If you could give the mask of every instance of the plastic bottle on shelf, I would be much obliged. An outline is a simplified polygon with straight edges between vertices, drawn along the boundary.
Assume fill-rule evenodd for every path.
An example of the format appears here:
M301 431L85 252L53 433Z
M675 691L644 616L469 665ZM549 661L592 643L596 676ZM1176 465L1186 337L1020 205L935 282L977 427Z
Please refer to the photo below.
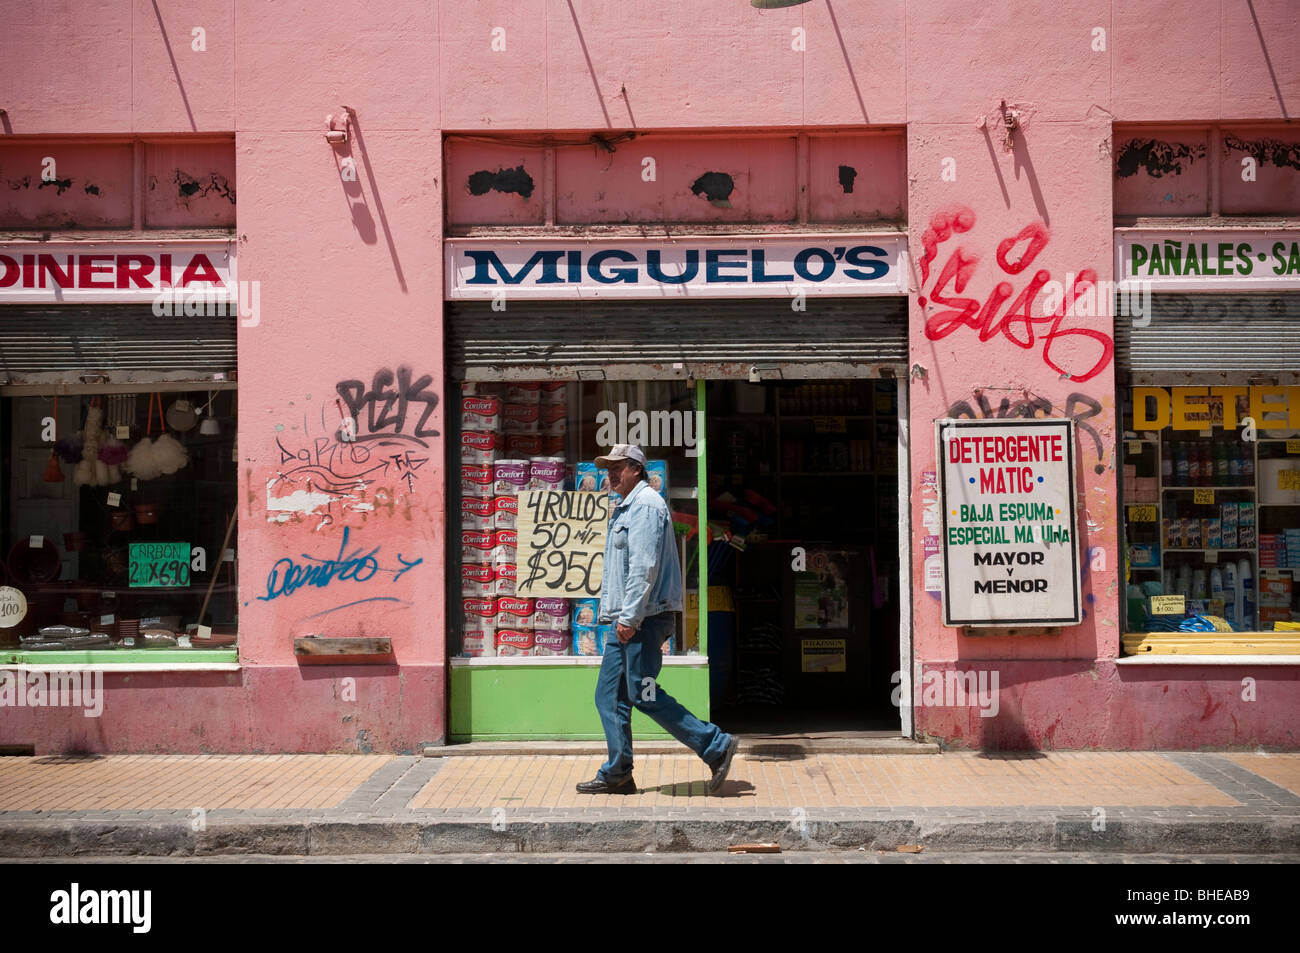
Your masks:
M1185 443L1179 442L1172 445L1175 462L1175 473L1174 486L1188 486L1190 475L1187 447Z
M1200 448L1195 444L1184 445L1188 462L1187 481L1184 485L1198 486L1202 481Z
M1201 464L1201 475L1202 485L1213 485L1215 481L1215 465L1212 448L1209 444L1201 444L1199 449Z
M1247 486L1253 486L1255 482L1255 465L1254 454L1250 448L1243 447L1241 469L1241 484Z
M1209 576L1210 600L1224 601L1225 593L1223 575L1222 569L1217 566L1210 570Z
M1241 602L1242 608L1240 616L1242 623L1243 631L1254 631L1255 601L1254 582L1249 559L1243 558L1238 563L1237 568L1242 596Z
M1239 628L1240 611L1238 607L1240 596L1240 586L1235 565L1229 562L1223 566L1224 611L1224 618L1235 629Z
M1228 449L1224 443L1220 442L1214 445L1214 454L1215 484L1221 486L1230 485L1230 471L1228 459Z
M1161 457L1161 478L1164 486L1171 486L1174 482L1174 461L1172 453L1172 448L1164 448Z
M1175 578L1175 594L1180 594L1186 599L1190 598L1190 587L1191 582L1190 573L1190 568L1187 564L1183 564L1177 571Z
M1233 443L1228 449L1228 464L1229 470L1228 485L1241 485L1241 447L1240 443Z
M1207 580L1207 571L1202 567L1192 571L1191 578L1191 598L1195 600L1205 600L1209 598L1209 588Z

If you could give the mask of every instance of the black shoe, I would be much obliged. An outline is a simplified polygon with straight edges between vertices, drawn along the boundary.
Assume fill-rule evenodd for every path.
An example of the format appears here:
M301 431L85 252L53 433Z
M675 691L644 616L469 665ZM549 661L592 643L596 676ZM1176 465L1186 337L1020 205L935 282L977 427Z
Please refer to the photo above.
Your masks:
M636 794L637 790L633 778L629 775L626 779L618 784L612 784L598 777L589 781L578 783L575 788L579 793L590 794L618 794L625 795Z
M708 793L712 794L717 792L728 775L732 760L739 746L739 738L733 735L728 743L723 757L713 771L712 776L707 786Z

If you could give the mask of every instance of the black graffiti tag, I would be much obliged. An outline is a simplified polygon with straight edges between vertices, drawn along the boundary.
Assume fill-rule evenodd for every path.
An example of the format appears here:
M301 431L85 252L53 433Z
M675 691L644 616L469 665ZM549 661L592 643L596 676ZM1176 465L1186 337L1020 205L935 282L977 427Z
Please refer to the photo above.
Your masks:
M983 391L975 391L974 397L978 410L968 401L959 401L948 407L947 416L954 418L980 419L1033 418L1054 416L1054 405L1046 398L1030 394L1014 401L1009 397L1002 397L995 413L988 398ZM1105 471L1103 442L1100 433L1087 421L1103 412L1101 403L1088 395L1076 392L1067 396L1061 417L1074 420L1081 430L1090 437L1094 445L1098 461L1094 466L1094 471L1099 474Z
M360 429L362 424L361 411L367 410L366 429L371 435L401 434L405 432L410 404L420 405L424 408L411 433L418 438L435 437L439 435L435 429L426 426L438 403L438 396L427 389L434 379L427 373L413 380L410 367L398 367L396 374L388 367L375 371L369 391L361 380L347 380L337 383L336 390ZM365 439L365 435L359 433L356 439Z

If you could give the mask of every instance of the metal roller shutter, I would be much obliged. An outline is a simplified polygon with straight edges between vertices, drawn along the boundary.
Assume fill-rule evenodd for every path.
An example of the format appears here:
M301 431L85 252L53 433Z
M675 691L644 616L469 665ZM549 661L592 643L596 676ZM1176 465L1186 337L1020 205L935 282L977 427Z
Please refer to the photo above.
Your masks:
M1294 373L1300 370L1300 293L1246 293L1152 294L1150 322L1143 327L1133 327L1133 319L1122 315L1115 318L1117 370L1122 374L1146 374L1154 372L1209 372Z
M120 381L175 380L203 377L236 369L237 315L155 316L151 305L59 305L17 305L0 307L0 368L9 384L40 383L102 372L119 372L111 376Z
M750 366L798 365L794 377L831 377L856 375L888 365L905 366L908 357L906 297L819 298L808 296L805 311L793 312L790 299L716 299L693 301L562 301L509 303L505 311L493 311L490 302L447 302L448 366L452 378L580 379L586 377L629 379L693 375L698 378L744 376Z

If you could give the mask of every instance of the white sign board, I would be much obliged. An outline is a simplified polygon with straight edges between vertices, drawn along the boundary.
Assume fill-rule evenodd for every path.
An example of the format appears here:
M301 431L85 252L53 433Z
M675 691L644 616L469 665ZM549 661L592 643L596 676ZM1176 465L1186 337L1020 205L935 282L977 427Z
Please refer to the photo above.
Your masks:
M845 234L756 237L684 237L673 239L610 238L531 241L488 239L456 239L445 242L447 295L451 299L497 299L501 296L538 299L782 296L796 293L834 295L908 294L907 237L901 233Z
M1122 229L1115 232L1115 271L1120 286L1136 282L1149 283L1152 291L1270 291L1300 288L1300 229Z
M0 243L0 304L81 302L86 303L154 302L163 293L179 298L180 303L197 296L216 301L237 301L236 249L232 241L179 241L162 243L152 242L91 243L87 242L38 242Z
M1082 621L1078 538L1075 503L1074 423L1070 420L943 420L937 421L937 450L940 461L940 496L942 507L943 584L943 625L954 626L1073 625Z

